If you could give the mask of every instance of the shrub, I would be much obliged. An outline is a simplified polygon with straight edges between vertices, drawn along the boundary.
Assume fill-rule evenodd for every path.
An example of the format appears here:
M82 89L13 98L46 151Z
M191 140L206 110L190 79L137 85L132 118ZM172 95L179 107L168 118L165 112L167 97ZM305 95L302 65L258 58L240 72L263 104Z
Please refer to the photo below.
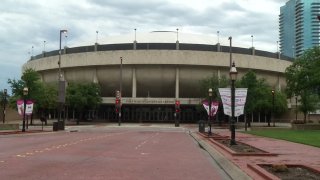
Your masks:
M293 119L292 124L304 124L304 121L300 120L294 120Z
M287 166L284 164L272 164L272 170L275 172L287 172L288 170Z

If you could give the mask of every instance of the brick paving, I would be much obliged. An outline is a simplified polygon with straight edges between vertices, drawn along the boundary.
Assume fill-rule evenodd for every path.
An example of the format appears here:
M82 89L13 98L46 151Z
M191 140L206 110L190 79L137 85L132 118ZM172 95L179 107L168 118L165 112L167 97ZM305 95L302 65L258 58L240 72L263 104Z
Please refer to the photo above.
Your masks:
M256 136L239 132L236 132L236 141L245 143L263 150L268 152L278 154L277 156L233 156L229 153L216 145L207 140L206 141L217 150L226 158L232 162L236 165L247 174L254 179L261 179L261 176L254 171L248 167L248 164L273 164L277 163L288 164L299 164L308 166L320 171L320 148L315 147L282 140L275 139ZM223 130L219 129L214 132L222 136L230 136L230 130ZM203 140L207 138L202 137ZM320 136L320 130L319 133Z

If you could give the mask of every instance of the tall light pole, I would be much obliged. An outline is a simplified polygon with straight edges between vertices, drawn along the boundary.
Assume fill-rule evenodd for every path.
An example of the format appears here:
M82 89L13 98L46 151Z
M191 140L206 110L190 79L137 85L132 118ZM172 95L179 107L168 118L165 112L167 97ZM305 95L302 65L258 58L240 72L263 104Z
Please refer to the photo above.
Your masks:
M273 88L271 92L272 92L272 115L273 127L275 127L275 123L274 112L274 107L275 103L274 105L275 101L274 103L275 97L275 91Z
M119 114L118 124L120 127L121 123L122 107L122 64L123 60L121 56L120 58L120 106L119 111L118 115Z
M253 48L253 35L251 35L252 45L252 50Z
M235 83L234 85L236 78L237 80L237 74L238 74L237 70L235 66L235 63L233 62L232 66L229 73L231 81L231 122L230 126L231 132L231 136L230 145L236 145L235 136L235 115L234 117L235 111Z
M59 107L58 122L62 121L61 120L61 115L62 107L65 102L65 82L61 72L61 44L62 34L66 34L67 32L67 30L60 30L59 37L60 35L59 48L59 59L58 63L59 69L58 85L59 83L58 92L58 99ZM63 125L63 130L64 128L64 123Z
M228 38L230 42L229 52L230 54L230 69L232 65L232 36L231 36Z
M96 43L98 43L98 35L99 31L96 31Z
M6 100L7 93L7 89L4 89L3 92L3 123L5 123L6 108L6 104L7 98Z
M59 80L60 82L62 78L61 69L61 46L62 34L65 33L63 34L67 33L67 30L60 30L60 34L58 35L60 35L59 48L59 59L58 63L59 67Z
M26 117L25 119L26 113L26 100L28 93L28 89L29 88L25 87L23 89L23 98L24 102L23 115L23 121L22 132L25 132L25 124L26 126L25 121Z
M44 39L43 44L43 54L45 51L46 41Z
M212 88L209 88L208 92L209 98L209 108L208 119L208 123L209 127L208 136L211 136L212 135L211 128L211 110L212 96L212 91L213 93Z
M177 35L177 42L178 40L178 36L179 32L178 34L179 29L178 28L176 29Z
M296 121L297 123L297 117L298 111L297 100L298 102L297 96L296 94L295 98L295 102L296 106L295 107Z
M217 41L219 45L219 33L221 32L217 31Z

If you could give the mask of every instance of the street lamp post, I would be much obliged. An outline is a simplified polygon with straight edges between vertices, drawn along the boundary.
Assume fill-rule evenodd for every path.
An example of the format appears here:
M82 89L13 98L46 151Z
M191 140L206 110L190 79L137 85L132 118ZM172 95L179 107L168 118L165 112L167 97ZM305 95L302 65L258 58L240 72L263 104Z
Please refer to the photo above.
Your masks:
M296 95L295 98L295 102L296 106L295 107L296 121L297 123L297 117L298 109L297 102L298 100Z
M231 123L230 127L231 131L231 136L230 145L236 145L235 136L235 115L234 117L235 111L235 83L234 85L236 78L237 80L237 74L238 74L237 70L235 66L235 63L233 62L232 66L229 73L231 81Z
M122 103L121 105L122 101L121 103L122 95L122 64L123 60L121 56L120 59L120 106L118 116L119 114L118 121L118 125L121 126L121 119L122 107Z
M6 102L7 98L6 100L7 93L7 89L4 89L3 94L3 123L5 123L6 108Z
M28 93L28 89L29 88L25 87L23 89L23 98L24 102L23 115L23 123L22 132L25 132L25 123L26 109L26 100Z
M252 50L253 48L253 35L251 35L252 44L251 42L252 46Z
M60 35L59 48L59 57L58 64L59 68L58 83L59 85L58 90L59 88L58 95L58 101L59 105L58 114L58 123L60 123L61 119L61 115L62 107L65 101L65 86L63 77L61 71L61 44L62 34L68 33L67 32L67 30L60 30L59 37ZM63 130L64 128L64 123L63 125Z
M230 67L231 69L232 61L232 36L231 36L228 38L230 42L229 52L230 56Z
M275 97L275 91L273 88L271 92L272 92L272 115L273 127L275 127L275 123L274 112L274 105L275 101L274 103Z
M212 88L209 88L208 92L209 98L209 104L208 119L208 123L209 127L208 136L211 136L212 135L211 128L211 105L212 101L211 103L212 99Z

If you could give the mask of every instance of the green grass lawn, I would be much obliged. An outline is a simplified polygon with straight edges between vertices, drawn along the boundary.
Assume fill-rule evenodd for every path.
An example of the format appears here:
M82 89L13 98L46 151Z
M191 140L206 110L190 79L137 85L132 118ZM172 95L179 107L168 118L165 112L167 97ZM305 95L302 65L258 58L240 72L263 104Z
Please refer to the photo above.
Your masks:
M270 130L263 130L251 131L247 131L246 133L255 135L273 138L277 139L281 139L293 142L309 145L317 147L320 147L320 130L289 130L291 129L285 130L281 129L277 130L278 129L274 129Z

